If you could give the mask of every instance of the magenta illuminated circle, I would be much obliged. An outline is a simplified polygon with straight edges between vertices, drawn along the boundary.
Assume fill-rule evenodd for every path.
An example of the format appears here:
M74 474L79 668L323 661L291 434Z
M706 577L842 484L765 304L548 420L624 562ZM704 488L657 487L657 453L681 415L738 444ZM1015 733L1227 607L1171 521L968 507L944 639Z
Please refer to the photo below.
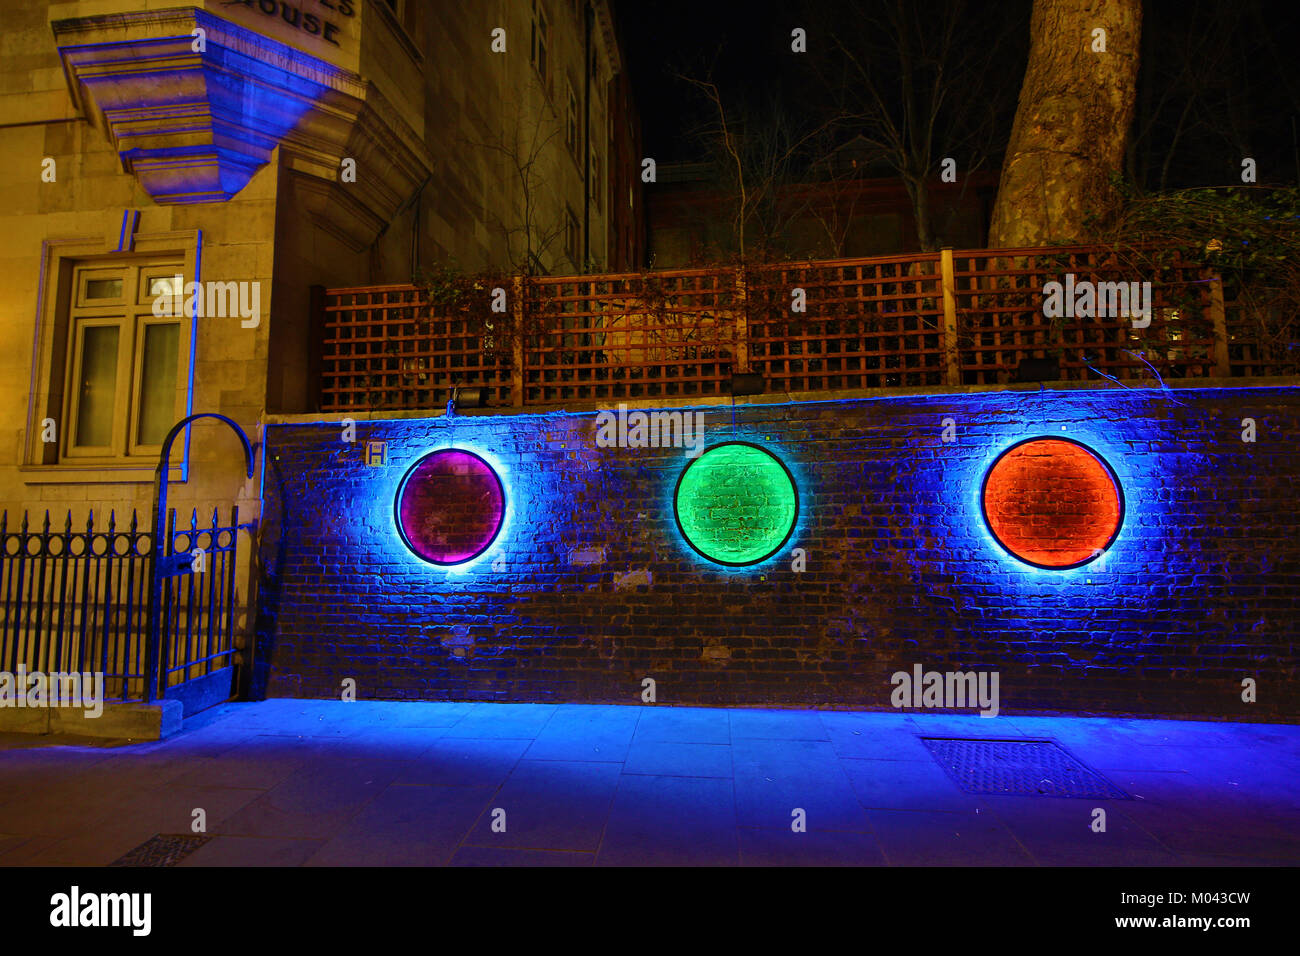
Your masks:
M494 541L502 526L505 507L504 491L498 475L482 457L462 449L443 449L422 457L406 474L396 496L395 509L398 528L406 545L417 555L428 562L444 566L464 563L483 553Z

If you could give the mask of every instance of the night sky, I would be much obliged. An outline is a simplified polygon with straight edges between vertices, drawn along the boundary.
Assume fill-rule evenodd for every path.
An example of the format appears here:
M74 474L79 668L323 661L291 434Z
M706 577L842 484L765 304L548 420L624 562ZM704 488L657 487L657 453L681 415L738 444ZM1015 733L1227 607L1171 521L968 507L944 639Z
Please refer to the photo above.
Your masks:
M1300 43L1300 4L1294 0L1148 0L1144 5L1142 57L1139 108L1159 108L1133 129L1134 142L1152 168L1159 168L1171 143L1177 142L1168 187L1219 183L1230 159L1250 149L1275 181L1300 176L1300 145L1293 137L1293 123L1300 124L1300 67L1293 52ZM827 30L862 31L851 0L752 0L743 4L721 0L618 0L614 6L640 112L646 152L661 163L703 158L700 139L690 133L716 118L699 93L673 75L677 71L702 78L711 74L728 100L763 113L765 105L779 101L815 110L826 95L824 86L812 81L814 56L833 55ZM991 11L1011 11L1024 24L1013 31L1020 49L1009 49L995 61L1007 81L998 87L1009 91L1003 110L1007 137L1028 47L1030 0L973 1L960 5L968 36L993 19ZM939 0L906 0L925 17L934 12L936 25L950 3ZM790 52L790 30L797 25L808 30L809 53L800 55Z
M616 5L642 122L647 152L663 162L697 159L697 147L688 132L702 121L713 118L697 92L673 74L679 72L703 78L711 72L725 94L740 95L757 104L770 99L781 89L798 90L807 72L806 65L790 49L790 30L799 25L791 3L759 0L744 5L706 0L623 0Z

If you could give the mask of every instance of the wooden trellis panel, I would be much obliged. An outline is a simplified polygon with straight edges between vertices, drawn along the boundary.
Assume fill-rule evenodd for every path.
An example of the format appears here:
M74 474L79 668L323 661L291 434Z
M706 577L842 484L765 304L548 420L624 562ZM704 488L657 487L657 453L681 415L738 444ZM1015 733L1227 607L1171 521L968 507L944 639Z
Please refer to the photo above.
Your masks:
M727 267L632 274L515 278L510 285L510 309L498 327L429 302L426 291L408 285L329 290L323 295L322 409L328 412L442 408L455 386L483 386L490 406L509 407L708 397L727 394L733 372L760 372L770 393L1006 384L1024 359L1055 358L1064 380L1154 383L1155 378L1296 375L1291 329L1251 316L1211 272L1170 250L1159 267L1139 267L1113 251L1095 247L974 250L861 259L783 263L738 270ZM1078 281L1152 283L1151 324L1136 328L1131 317L1046 317L1043 292L1048 282L1064 282L1068 272ZM804 311L794 311L795 290L802 290Z
M722 394L733 364L736 336L737 289L730 270L680 270L644 274L538 278L531 281L526 295L525 404L547 405L565 402L652 398L687 398Z
M1211 313L1218 316L1222 324L1223 342L1222 346L1223 358L1232 377L1291 375L1300 374L1300 349L1295 344L1300 335L1300 316L1285 313L1279 304L1263 310L1242 300L1235 289L1225 288L1223 283L1216 282L1211 287Z
M387 409L433 409L445 405L451 388L462 386L486 386L491 405L509 404L510 391L509 342L494 342L489 331L470 328L466 319L432 310L425 291L409 285L328 290L325 299L322 384L322 411L363 411Z
M943 301L937 253L905 257L781 264L754 269L747 284L749 303L749 356L752 369L763 374L772 391L793 392L937 385L943 383ZM794 312L795 290L803 290L806 312Z
M1102 380L1093 370L1115 379L1153 381L1152 367L1163 377L1203 377L1215 374L1214 334L1209 315L1211 289L1197 264L1175 259L1157 274L1137 271L1113 253L1104 249L1063 247L1047 249L961 251L954 254L954 283L958 316L959 357L962 384L1005 384L1024 358L1057 358L1063 380ZM1044 288L1048 282L1064 282L1071 272L1077 282L1152 282L1152 311L1149 327L1135 328L1133 317L1047 317L1044 313Z

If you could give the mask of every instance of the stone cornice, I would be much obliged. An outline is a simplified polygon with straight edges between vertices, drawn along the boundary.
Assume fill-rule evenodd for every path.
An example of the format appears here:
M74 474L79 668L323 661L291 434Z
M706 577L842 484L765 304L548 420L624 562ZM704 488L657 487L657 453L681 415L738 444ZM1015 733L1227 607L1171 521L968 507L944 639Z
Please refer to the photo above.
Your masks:
M593 5L594 17L596 28L600 33L604 44L611 76L619 74L623 70L622 53L618 43L617 34L614 28L612 15L607 0L594 0Z
M315 222L357 251L369 245L407 199L428 177L433 163L424 144L373 84L366 83L364 101L327 101L329 107L311 115L281 143L282 164L295 175L296 197ZM356 181L344 183L340 178L341 163L346 157L356 161Z
M309 55L196 7L179 7L165 10L128 12L53 21L51 25L59 52L86 47L100 47L160 40L183 40L184 50L190 54L194 27L201 26L207 33L207 42L316 84L360 97L365 82L358 75ZM203 55L194 53L196 59Z
M194 7L59 20L51 24L75 107L106 134L128 170L159 204L226 201L237 194L280 145L293 172L323 179L337 189L341 159L352 156L364 170L346 205L368 209L361 219L385 221L429 174L430 157L419 137L370 82L362 77ZM204 50L193 50L196 27L204 31Z

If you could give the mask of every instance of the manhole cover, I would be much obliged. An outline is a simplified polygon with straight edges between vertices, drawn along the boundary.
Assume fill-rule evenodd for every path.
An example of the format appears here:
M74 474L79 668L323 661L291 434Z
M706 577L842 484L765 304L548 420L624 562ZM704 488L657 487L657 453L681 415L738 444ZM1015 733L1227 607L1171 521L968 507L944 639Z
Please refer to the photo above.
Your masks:
M938 762L965 792L984 794L1019 794L1057 797L1131 799L1126 794L1095 771L1088 768L1053 741L921 737Z
M165 835L156 835L135 848L114 862L109 866L134 867L170 867L184 859L211 839L210 835L169 834Z

